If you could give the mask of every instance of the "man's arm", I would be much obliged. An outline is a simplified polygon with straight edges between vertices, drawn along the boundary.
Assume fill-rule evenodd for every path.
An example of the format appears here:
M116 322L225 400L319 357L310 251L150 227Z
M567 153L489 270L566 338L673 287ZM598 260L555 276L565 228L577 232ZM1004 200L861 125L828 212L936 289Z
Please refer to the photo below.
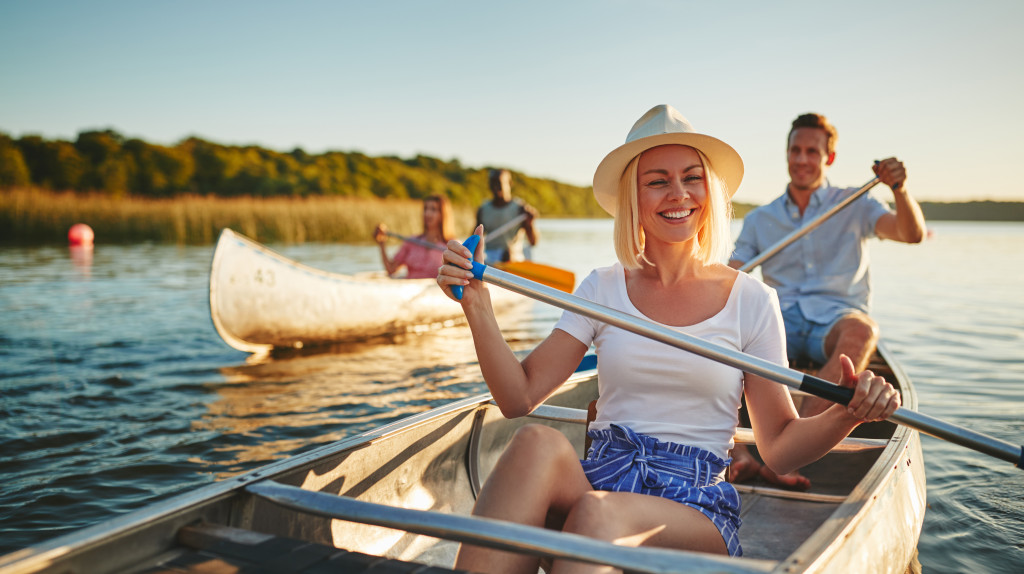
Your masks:
M925 238L925 220L919 204L909 193L906 188L906 172L903 164L895 158L890 158L878 163L874 168L880 180L892 189L896 212L881 215L875 224L875 232L880 238L909 243L920 243Z
M535 246L539 240L539 233L534 224L534 221L538 214L538 211L532 206L528 204L523 204L523 211L527 216L522 225L525 232L526 237L530 244Z

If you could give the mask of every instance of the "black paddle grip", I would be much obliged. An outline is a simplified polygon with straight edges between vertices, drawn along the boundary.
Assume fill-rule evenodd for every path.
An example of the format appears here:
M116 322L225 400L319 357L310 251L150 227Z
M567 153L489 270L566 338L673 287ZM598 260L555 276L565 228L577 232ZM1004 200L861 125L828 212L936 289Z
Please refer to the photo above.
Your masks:
M825 380L811 375L805 374L802 379L799 390L836 403L846 406L852 400L854 393L854 389L845 387L841 387Z

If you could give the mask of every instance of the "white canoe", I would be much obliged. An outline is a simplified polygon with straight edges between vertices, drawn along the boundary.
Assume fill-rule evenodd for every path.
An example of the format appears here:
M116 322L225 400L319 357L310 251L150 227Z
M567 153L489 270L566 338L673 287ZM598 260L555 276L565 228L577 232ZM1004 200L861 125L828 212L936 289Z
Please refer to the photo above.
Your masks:
M446 297L433 279L390 279L383 273L352 275L327 272L301 264L229 229L224 229L217 243L210 274L209 297L212 321L221 338L233 348L252 353L267 352L275 348L296 348L364 340L380 336L450 325L464 319L460 305ZM490 289L491 296L496 309L506 308L516 302L528 304L529 299L502 289Z
M561 429L582 451L587 405L596 395L596 372L579 372L547 403L525 419L505 420L487 395L468 398L171 498L165 501L0 558L0 574L48 572L135 573L180 572L450 572L458 540L543 556L580 558L645 573L726 572L791 574L848 572L900 574L917 569L916 549L925 511L924 465L918 431L886 422L865 424L831 453L803 470L814 484L807 494L739 484L742 500L740 537L746 556L738 558L663 549L623 547L578 536L469 516L479 489L512 434L524 423L537 422ZM906 408L918 406L914 388L883 347L871 368L899 387ZM738 433L737 442L750 441L750 431Z

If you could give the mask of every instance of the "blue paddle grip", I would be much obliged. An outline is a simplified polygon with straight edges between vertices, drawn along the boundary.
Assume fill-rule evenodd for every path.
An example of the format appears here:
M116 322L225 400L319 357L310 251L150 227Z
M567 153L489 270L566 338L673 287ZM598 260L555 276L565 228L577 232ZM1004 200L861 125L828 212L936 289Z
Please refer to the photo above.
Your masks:
M462 244L468 248L471 254L475 254L478 245L481 239L479 235L472 235ZM486 266L480 262L473 261L472 266L472 270L473 276L477 279L481 279L485 270ZM456 299L461 300L463 293L463 286L459 285L452 285L452 292Z

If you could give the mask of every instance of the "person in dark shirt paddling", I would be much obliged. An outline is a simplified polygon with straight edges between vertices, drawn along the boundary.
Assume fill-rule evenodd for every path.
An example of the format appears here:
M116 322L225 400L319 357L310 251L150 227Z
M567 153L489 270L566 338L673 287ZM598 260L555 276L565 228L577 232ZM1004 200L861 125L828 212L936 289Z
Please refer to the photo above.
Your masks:
M920 243L925 236L925 221L920 207L907 190L905 166L897 158L887 158L872 166L880 181L891 188L895 209L865 193L798 241L761 263L763 280L778 292L786 330L787 352L791 365L810 362L821 366L817 376L838 383L841 378L840 356L849 357L858 372L866 368L879 338L878 324L870 317L870 281L867 242L872 236L906 243ZM770 203L755 209L745 217L729 265L738 268L851 195L857 189L833 187L825 177L836 156L837 130L823 114L807 113L793 120L787 139L788 170L791 179L784 194ZM810 481L797 474L779 477L758 463L742 446L733 451L732 480L743 480L759 474L766 480L789 488L807 489ZM802 399L800 416L814 416L832 403L813 396Z
M481 205L476 213L476 223L483 226L488 235L486 259L488 263L515 261L530 259L528 249L523 244L523 235L530 246L537 245L540 235L533 222L539 213L534 207L511 195L511 172L506 169L492 169L489 173L489 187L492 193L492 199ZM520 223L502 231L496 235L492 232L520 216L526 216Z

